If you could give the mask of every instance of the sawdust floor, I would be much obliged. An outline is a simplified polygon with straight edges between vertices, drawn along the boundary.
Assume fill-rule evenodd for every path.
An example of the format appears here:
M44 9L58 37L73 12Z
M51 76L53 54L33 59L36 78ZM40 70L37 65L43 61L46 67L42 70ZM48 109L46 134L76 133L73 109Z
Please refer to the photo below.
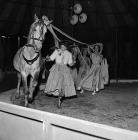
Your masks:
M33 102L29 107L31 108L49 112L56 113L62 115L68 116L85 120L117 127L126 129L134 131L138 131L138 86L137 82L132 84L110 84L110 86L108 86L103 90L93 96L90 92L86 91L82 94L81 95L78 91L77 93L77 97L68 99L65 99L62 104L62 108L58 110L57 106L58 98L46 96L42 94L42 91L39 91ZM14 96L15 90L10 91L12 92L5 92L0 94L0 101L3 101L11 103L11 99L13 100L15 104L19 105L23 105L22 104L21 98L20 100L15 100Z

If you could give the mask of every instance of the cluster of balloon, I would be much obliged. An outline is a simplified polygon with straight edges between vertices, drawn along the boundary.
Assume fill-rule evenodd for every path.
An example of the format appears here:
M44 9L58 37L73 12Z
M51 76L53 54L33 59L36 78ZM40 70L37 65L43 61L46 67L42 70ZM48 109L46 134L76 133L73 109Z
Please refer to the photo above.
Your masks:
M85 23L87 19L87 16L86 13L82 12L82 7L81 4L77 3L73 6L73 10L75 14L73 15L72 16L70 20L70 22L73 25L77 24L79 20L80 23ZM81 12L82 12L82 13Z

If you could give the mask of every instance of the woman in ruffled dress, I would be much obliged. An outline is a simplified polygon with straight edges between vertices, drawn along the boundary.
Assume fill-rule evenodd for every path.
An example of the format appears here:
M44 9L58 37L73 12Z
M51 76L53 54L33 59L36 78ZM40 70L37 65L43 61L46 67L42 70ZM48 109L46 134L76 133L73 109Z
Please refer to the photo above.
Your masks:
M72 76L70 72L70 67L69 69L68 65L72 66L74 63L72 59L72 55L67 49L65 45L65 44L62 43L60 46L60 49L56 49L52 54L52 55L47 57L47 59L50 61L54 61L55 59L55 63L50 70L50 73L45 87L44 92L45 93L49 95L51 95L58 96L59 98L58 107L61 107L61 101L62 97L68 97L75 96L76 94L76 93Z
M82 91L81 92L82 94L84 89L85 90L92 91L92 95L93 95L101 89L105 88L104 87L104 82L102 74L103 75L102 73L104 73L104 69L102 72L101 70L102 66L101 68L102 65L101 64L103 61L103 56L101 54L103 46L101 43L98 43L89 47L90 56L92 61L92 65L90 70L88 74L83 78L85 79L82 79L79 85L78 89ZM93 51L91 54L90 49L94 50Z

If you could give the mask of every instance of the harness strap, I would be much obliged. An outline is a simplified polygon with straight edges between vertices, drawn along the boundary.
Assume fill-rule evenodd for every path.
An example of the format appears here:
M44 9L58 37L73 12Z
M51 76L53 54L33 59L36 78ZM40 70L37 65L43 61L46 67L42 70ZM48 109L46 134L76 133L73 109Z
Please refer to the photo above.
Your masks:
M34 47L34 44L27 44L24 46L30 47Z
M32 65L38 58L40 54L39 51L37 55L35 58L34 58L30 60L26 59L24 55L22 53L23 58L26 62L27 64Z
M43 42L43 38L42 40L38 38L29 38L35 40L42 42Z

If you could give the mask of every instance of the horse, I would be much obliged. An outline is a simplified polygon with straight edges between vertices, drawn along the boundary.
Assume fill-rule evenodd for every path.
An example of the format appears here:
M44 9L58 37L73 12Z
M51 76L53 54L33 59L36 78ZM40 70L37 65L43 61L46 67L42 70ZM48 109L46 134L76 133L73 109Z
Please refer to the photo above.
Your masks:
M34 92L38 83L38 79L41 68L41 52L42 44L45 38L45 34L47 31L47 29L48 25L52 22L43 16L41 20L35 15L34 21L30 28L29 34L27 40L27 44L26 44L18 50L14 57L13 61L13 65L15 69L17 72L18 81L16 94L16 98L19 98L20 96L20 88L21 82L23 83L24 99L24 106L27 107L29 103L31 103L33 100ZM29 75L31 77L28 84L28 79Z

